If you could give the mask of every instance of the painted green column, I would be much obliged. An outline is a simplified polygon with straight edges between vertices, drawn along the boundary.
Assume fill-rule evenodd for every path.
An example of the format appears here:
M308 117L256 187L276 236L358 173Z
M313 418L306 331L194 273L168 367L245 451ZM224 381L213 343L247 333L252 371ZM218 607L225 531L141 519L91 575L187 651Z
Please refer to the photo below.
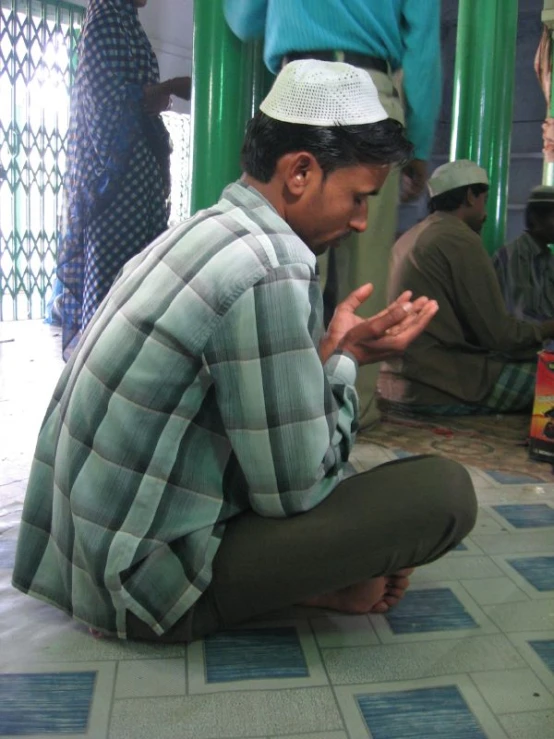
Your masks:
M484 245L491 254L504 243L510 157L518 11L518 0L459 0L451 142L450 159L471 159L487 170L490 180L488 218L482 233Z
M261 100L267 78L263 70L261 42L244 44L237 39L226 24L223 13L223 0L194 0L193 48L193 64L191 168L191 214L202 208L208 207L217 202L224 187L240 175L240 153L246 124Z

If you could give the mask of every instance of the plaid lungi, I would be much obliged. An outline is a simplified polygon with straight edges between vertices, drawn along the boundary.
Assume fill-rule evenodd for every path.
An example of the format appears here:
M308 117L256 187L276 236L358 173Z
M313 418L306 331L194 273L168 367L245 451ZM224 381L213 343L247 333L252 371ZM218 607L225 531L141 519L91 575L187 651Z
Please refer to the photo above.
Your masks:
M491 392L481 404L438 404L418 405L387 401L385 405L387 411L400 414L413 415L462 416L473 415L490 415L498 413L510 413L531 409L533 402L537 366L535 362L530 362L509 363L505 365Z

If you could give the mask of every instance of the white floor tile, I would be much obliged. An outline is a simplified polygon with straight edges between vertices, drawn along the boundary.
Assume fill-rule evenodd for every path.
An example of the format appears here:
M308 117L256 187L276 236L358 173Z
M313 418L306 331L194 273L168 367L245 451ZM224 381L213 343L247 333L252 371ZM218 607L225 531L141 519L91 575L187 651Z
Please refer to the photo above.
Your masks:
M489 605L507 603L517 601L529 601L529 596L522 590L508 577L496 577L492 578L461 580L461 583L479 605Z
M554 710L547 710L545 711L519 713L510 713L499 716L499 719L510 739L554 739Z
M215 739L232 739L239 737L266 736L314 733L318 736L325 732L342 731L344 727L331 688L320 687L311 689L237 692L190 696L185 698L133 699L114 701L109 739Z
M121 661L118 666L115 693L116 699L127 698L174 696L186 695L186 668L184 659L163 659L146 660Z
M544 685L530 669L517 669L508 671L495 671L475 672L470 675L487 703L496 714L509 713L524 711L550 709L554 708L554 697Z
M454 673L466 673L472 670L499 669L507 670L526 667L526 662L513 644L503 635L467 637L458 639L427 641L423 643L386 645L374 647L323 650L323 657L331 682L336 685L363 682L386 682L390 681L432 677Z

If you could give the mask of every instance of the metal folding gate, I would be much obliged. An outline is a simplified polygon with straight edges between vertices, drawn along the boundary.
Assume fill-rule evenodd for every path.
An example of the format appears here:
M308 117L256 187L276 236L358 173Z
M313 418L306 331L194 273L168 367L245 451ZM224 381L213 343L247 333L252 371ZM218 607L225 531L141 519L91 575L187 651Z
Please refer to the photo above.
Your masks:
M76 61L76 47L84 14L84 8L55 0L0 0L0 320L38 318L44 315L45 304L54 279L59 220L62 212L63 174L65 167L66 141L69 118L69 92Z

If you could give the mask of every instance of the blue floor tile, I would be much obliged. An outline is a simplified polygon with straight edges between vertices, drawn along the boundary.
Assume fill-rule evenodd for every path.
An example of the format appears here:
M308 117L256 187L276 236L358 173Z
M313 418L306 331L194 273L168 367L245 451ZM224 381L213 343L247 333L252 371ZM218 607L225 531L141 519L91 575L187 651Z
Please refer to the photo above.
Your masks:
M484 472L501 484L519 484L540 483L540 480L534 477L522 474L521 475L513 474L504 471L485 469Z
M497 512L516 528L533 528L554 526L554 509L548 505L544 504L514 504L510 505L497 505L492 507Z
M73 734L86 732L96 676L96 672L65 672L61 673L9 674L0 675L0 735Z
M467 551L468 549L468 548L465 544L461 543L456 547L455 547L453 551Z
M379 693L357 696L357 701L364 719L373 739L458 739L487 739L475 717L456 686L446 686L397 692Z
M413 590L407 591L402 601L385 616L393 632L399 634L477 628L477 624L452 591L448 588L435 588L437 589Z
M535 640L529 642L530 645L553 673L554 673L554 640Z
M539 556L535 557L525 557L506 560L510 565L535 588L540 592L554 590L554 556Z
M278 627L269 629L247 629L221 633L205 638L204 645L207 683L213 683L244 680L280 678L301 678L310 676L296 629L292 627Z

